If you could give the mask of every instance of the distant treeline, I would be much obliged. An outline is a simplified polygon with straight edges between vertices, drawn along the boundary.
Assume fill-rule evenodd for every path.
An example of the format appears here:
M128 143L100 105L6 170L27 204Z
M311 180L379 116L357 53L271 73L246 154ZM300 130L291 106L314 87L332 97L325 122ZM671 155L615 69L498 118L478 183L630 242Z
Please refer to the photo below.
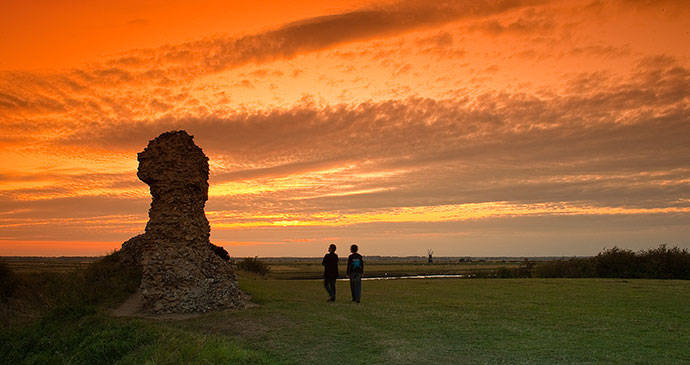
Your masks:
M497 270L496 277L506 278L517 277L556 278L634 278L657 279L690 279L690 254L687 249L682 249L675 247L669 249L665 245L661 245L657 248L635 252L631 250L614 247L606 250L593 257L575 257L565 260L548 261L535 263L526 260L517 268L501 268Z

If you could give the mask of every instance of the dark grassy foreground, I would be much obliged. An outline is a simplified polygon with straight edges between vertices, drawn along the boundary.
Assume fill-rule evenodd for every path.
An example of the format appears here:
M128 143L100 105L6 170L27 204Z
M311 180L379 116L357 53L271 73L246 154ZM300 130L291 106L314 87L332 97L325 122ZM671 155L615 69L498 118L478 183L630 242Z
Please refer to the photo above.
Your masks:
M363 283L363 302L359 305L349 302L347 282L338 282L338 301L327 304L320 280L270 280L241 277L241 287L252 295L259 306L239 311L225 311L182 320L118 319L90 307L66 307L56 309L39 323L0 332L0 363L342 363L685 363L690 362L690 281L591 279L448 279L367 281Z

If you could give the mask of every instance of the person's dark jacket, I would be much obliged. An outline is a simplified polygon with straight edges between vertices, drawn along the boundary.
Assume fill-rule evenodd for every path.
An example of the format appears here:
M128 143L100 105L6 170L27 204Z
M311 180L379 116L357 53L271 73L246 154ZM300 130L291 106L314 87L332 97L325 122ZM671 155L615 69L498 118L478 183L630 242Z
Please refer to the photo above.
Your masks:
M363 273L364 263L363 259L361 255L357 253L352 253L348 258L347 271L347 275L350 275L352 273L358 273L362 274Z
M338 271L338 255L334 253L329 253L324 256L322 263L324 267L324 278L337 278L339 274Z

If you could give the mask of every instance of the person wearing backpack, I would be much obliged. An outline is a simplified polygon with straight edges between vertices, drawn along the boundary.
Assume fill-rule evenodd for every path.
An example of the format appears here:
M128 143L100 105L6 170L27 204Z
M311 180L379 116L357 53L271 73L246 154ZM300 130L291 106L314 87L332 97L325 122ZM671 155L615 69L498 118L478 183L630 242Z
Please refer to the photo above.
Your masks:
M363 271L364 264L362 256L358 253L358 246L355 244L351 245L351 250L352 254L348 258L347 269L346 273L350 280L350 285L352 296L352 301L360 304L361 296L361 282Z

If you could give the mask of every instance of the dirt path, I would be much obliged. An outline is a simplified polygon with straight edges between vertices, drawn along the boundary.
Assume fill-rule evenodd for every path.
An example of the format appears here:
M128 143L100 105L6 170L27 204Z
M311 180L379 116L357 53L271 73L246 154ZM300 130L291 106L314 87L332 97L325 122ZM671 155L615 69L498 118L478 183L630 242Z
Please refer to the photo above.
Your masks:
M139 289L127 299L117 308L113 310L112 315L117 317L130 316L142 316L141 309L141 305L142 293L140 289Z

